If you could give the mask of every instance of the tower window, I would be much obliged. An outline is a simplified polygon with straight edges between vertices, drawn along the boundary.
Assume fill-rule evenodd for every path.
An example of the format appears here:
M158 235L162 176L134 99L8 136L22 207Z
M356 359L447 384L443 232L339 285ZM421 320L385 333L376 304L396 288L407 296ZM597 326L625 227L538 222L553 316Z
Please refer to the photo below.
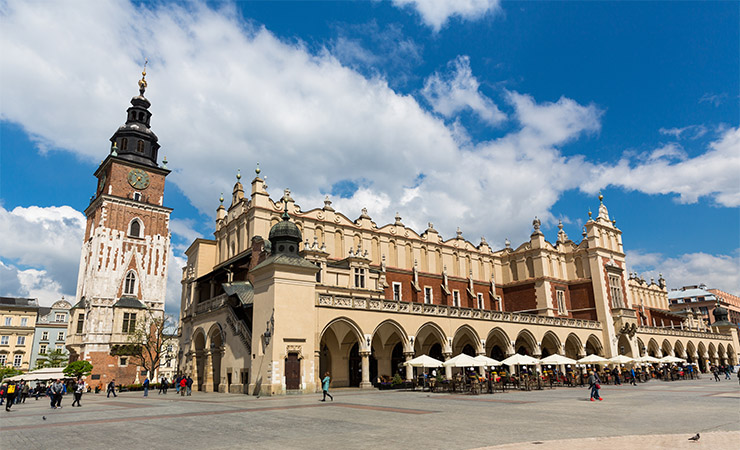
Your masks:
M121 142L121 150L127 150L128 139L127 138L123 138Z
M139 121L143 121L144 119L144 114L143 112L139 112Z
M129 232L129 236L134 237L141 237L141 224L138 219L134 219L131 223Z
M135 293L136 281L136 276L134 272L132 271L127 274L125 280L124 290L124 294L134 295Z
M137 144L137 152L142 153L144 152L144 142L143 140L139 140Z
M456 307L460 307L460 296L459 291L455 290L453 292L453 306Z
M141 201L141 193L137 192L136 191L133 195L133 199L136 201Z
M480 309L484 309L484 297L482 293L477 293L477 308Z
M358 288L365 288L365 269L363 268L355 268L354 271L354 275L355 287Z
M78 315L77 328L77 333L82 335L84 323L84 313L82 313Z
M393 300L400 301L402 300L402 287L401 283L397 282L393 282L392 286L393 294Z
M427 304L432 304L433 302L433 292L431 287L424 287L424 303Z

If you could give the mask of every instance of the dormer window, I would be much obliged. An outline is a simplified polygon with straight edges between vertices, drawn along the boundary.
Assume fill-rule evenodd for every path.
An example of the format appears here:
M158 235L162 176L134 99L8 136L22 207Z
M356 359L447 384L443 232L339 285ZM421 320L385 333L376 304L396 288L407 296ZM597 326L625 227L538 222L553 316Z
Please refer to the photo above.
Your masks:
M144 152L144 142L143 140L139 140L137 144L137 152L142 153Z
M129 236L138 238L141 237L141 222L137 219L133 219L130 225L129 232Z
M365 269L363 268L355 268L354 271L354 275L355 287L358 288L365 288Z

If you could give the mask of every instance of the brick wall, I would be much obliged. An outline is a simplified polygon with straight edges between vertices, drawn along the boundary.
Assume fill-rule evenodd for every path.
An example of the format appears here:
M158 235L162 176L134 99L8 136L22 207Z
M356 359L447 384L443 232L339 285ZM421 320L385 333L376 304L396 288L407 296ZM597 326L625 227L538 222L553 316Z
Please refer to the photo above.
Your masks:
M503 288L503 294L505 309L505 311L510 312L533 310L537 309L537 303L535 287L534 283L529 283L521 285Z
M597 320L597 315L595 307L595 300L593 292L593 287L591 282L569 285L566 295L570 304L569 305L570 316L574 318L592 320Z

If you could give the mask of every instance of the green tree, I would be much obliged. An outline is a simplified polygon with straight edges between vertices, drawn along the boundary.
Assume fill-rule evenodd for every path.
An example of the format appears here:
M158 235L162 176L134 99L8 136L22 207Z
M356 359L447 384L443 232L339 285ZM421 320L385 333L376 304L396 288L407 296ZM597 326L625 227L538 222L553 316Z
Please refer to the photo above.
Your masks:
M84 376L90 375L94 366L88 361L81 360L79 361L75 361L69 364L63 369L63 373L68 376L74 378L78 378Z
M44 355L39 357L36 364L36 368L53 367L63 367L67 365L69 357L69 355L60 349L56 349Z
M111 350L111 354L117 356L129 356L134 364L149 372L149 376L154 376L155 371L160 367L162 358L167 352L167 346L175 339L175 335L166 331L172 328L173 320L172 316L159 314L149 310L144 317L136 322L133 331L129 332L127 338L127 344L121 345L114 345Z
M9 378L22 373L22 371L15 368L11 366L6 366L8 367L0 367L0 380L5 380L3 379Z

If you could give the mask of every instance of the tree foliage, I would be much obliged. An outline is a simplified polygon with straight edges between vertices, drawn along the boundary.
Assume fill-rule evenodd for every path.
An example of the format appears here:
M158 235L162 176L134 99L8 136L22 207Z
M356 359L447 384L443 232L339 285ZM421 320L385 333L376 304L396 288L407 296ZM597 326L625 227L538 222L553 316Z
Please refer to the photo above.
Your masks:
M0 380L5 380L3 379L9 378L22 373L22 371L11 366L6 366L8 367L0 367Z
M136 364L153 376L156 370L160 367L162 357L167 351L168 344L172 342L175 337L167 332L174 322L172 317L168 315L162 315L148 310L142 320L137 320L134 330L128 334L127 344L112 346L111 355L122 356L129 356L132 363Z
M60 349L56 349L38 358L36 364L37 369L48 367L63 367L67 365L69 357L69 355Z
M63 370L64 374L70 377L77 378L88 375L92 372L93 366L89 361L79 360L81 361L75 361L67 365Z

